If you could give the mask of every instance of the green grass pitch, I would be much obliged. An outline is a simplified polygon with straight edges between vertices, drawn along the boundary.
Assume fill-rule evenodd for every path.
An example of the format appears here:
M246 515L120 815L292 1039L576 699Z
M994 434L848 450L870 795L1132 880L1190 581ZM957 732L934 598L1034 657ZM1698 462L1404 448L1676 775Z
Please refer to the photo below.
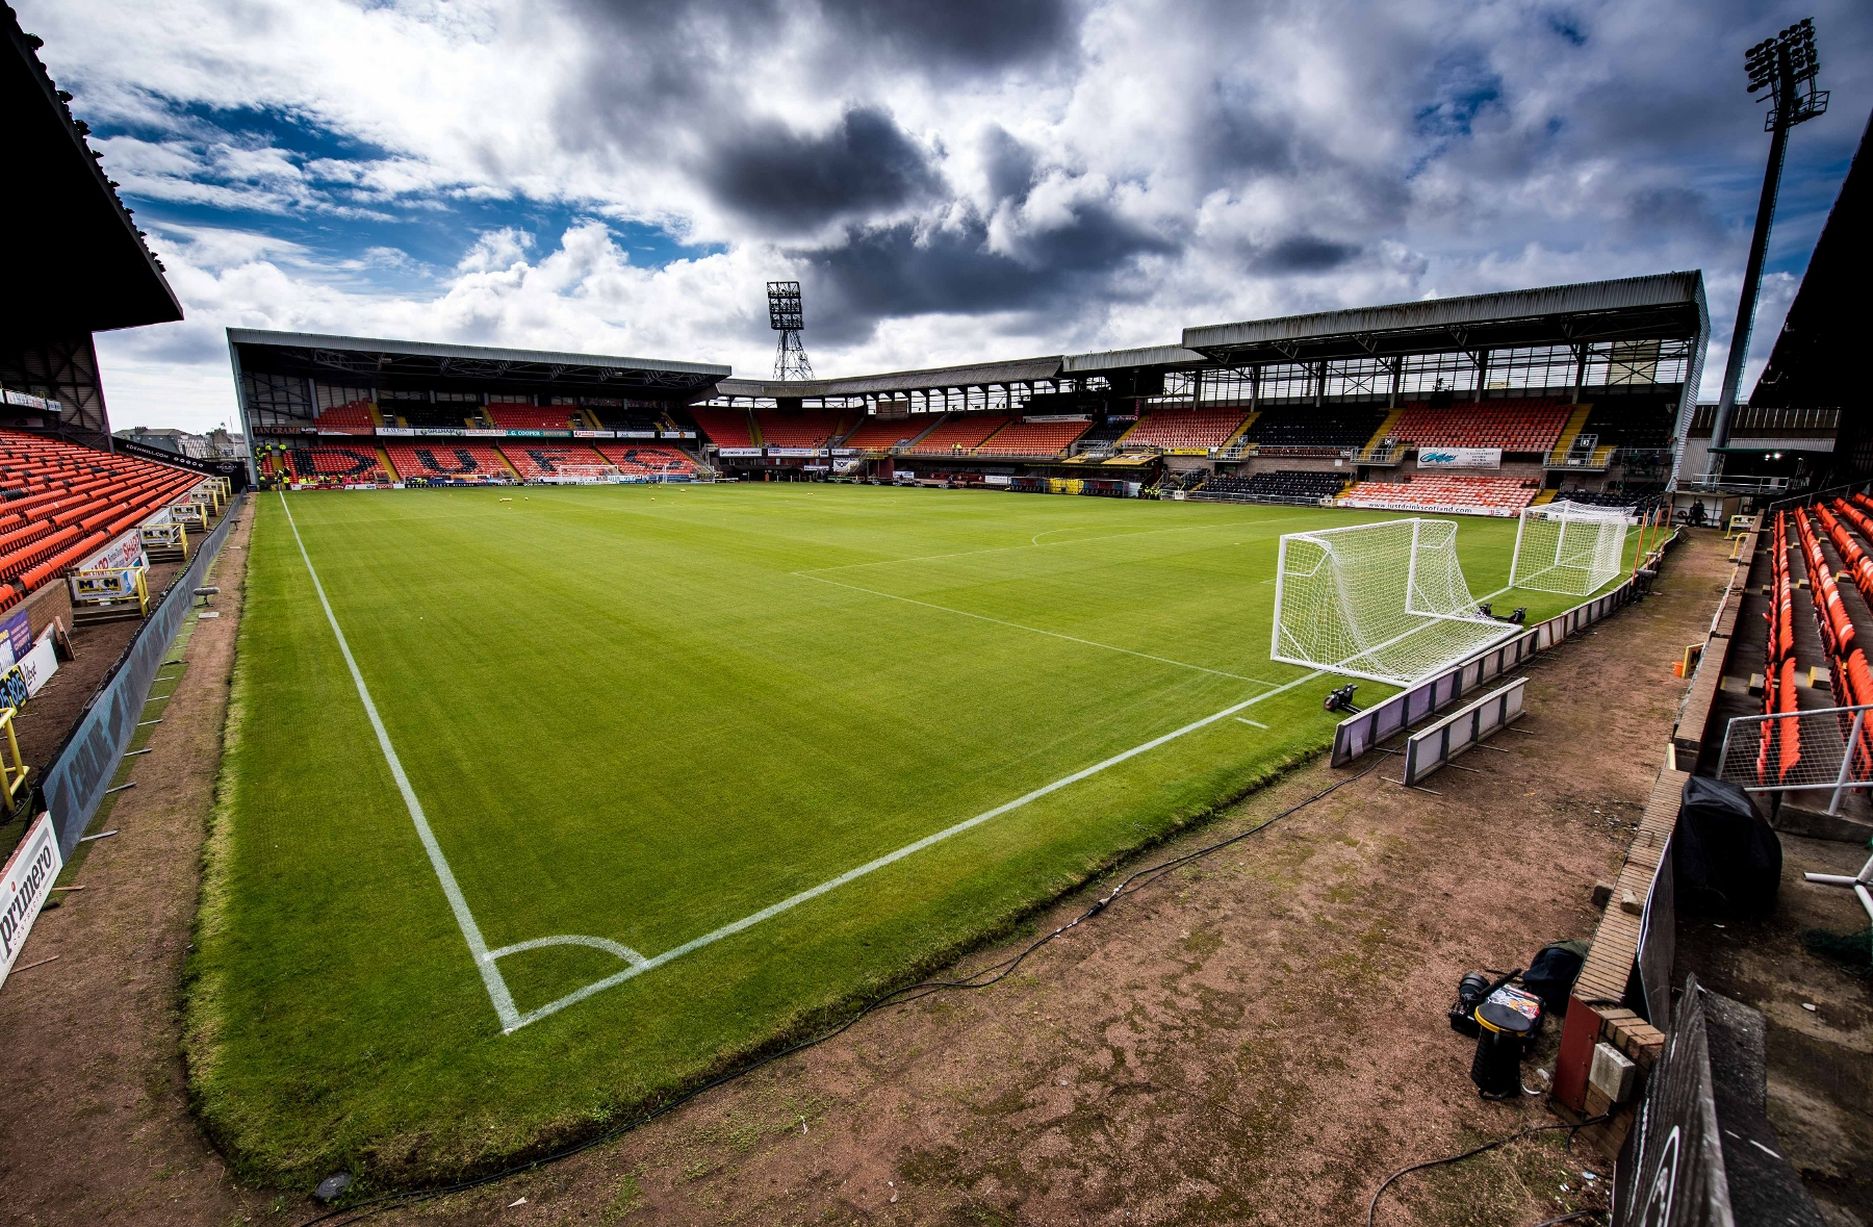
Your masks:
M1328 680L1268 660L1276 542L1281 533L1396 517L1387 514L864 487L730 486L260 495L224 765L188 991L186 1042L194 1091L208 1126L249 1178L299 1184L344 1166L393 1183L446 1177L590 1132L941 963L1117 860L1325 746L1335 720L1320 708ZM1506 584L1516 522L1462 519L1458 545L1479 598ZM316 572L435 846L427 849L314 588ZM1512 592L1498 599L1546 617L1570 599Z

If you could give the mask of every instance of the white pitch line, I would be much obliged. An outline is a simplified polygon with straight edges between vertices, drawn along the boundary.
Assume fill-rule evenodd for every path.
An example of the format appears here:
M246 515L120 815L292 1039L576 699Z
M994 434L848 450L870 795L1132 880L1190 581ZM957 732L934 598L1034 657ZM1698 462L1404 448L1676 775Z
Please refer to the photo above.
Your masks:
M1324 675L1316 670L1061 778L993 808L903 846L751 914L584 987L520 1017L511 1030L532 1023L655 968L734 935L926 849L1090 777L1224 719Z
M1270 726L1254 720L1249 719L1245 717L1238 716L1234 718L1239 722L1259 729L1268 730Z
M1229 679L1267 685L1277 684L1272 680L1234 673L1193 664L1049 630L921 600L854 585L809 572L790 572L794 576L886 599L893 600L1026 632L1050 637L1082 645Z
M327 618L382 753L459 926L502 1025L505 1034L521 1024L521 1016L424 813L395 750L300 535L282 491L280 501L315 592Z

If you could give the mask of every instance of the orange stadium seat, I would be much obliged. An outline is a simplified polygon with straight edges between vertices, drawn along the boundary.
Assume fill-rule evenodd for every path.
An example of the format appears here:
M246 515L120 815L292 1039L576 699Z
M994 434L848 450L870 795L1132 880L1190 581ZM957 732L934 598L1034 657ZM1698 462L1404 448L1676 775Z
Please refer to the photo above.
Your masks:
M1060 455L1086 432L1091 423L1087 419L1044 421L1015 421L997 431L974 449L977 454L1047 458Z
M1511 453L1546 453L1554 447L1574 408L1567 403L1545 400L1462 403L1446 407L1414 404L1404 406L1388 434L1398 440L1415 446L1492 447Z
M924 456L940 456L965 454L982 443L1012 420L1007 414L985 414L958 414L940 423L925 437L907 449L909 454Z
M1340 501L1343 506L1395 510L1419 510L1437 512L1457 512L1506 516L1519 514L1540 491L1539 484L1524 479L1500 477L1427 475L1420 472L1410 480L1401 482L1363 481L1350 488Z
M491 403L486 406L486 414L496 427L507 429L564 431L575 428L572 424L579 411L575 406L562 405L552 406L539 406L517 403Z
M1167 450L1184 449L1211 449L1224 446L1242 424L1247 415L1246 409L1232 407L1210 407L1187 410L1161 410L1143 414L1133 429L1123 437L1120 447L1154 447Z

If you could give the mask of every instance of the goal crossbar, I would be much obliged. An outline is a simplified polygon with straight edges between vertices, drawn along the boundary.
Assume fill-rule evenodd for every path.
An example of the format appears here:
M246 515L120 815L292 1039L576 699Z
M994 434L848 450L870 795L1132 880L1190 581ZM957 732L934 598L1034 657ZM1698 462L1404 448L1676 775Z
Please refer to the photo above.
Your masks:
M1632 518L1626 510L1562 501L1525 508L1519 518L1510 579L1510 587L1582 597L1591 595L1621 574L1626 536Z

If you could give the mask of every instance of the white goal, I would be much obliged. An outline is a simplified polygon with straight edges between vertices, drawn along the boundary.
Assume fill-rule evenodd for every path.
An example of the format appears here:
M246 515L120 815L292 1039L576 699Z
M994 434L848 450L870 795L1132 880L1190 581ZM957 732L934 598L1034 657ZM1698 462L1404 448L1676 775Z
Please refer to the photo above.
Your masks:
M1594 593L1621 574L1625 542L1630 522L1628 511L1559 501L1522 510L1509 582L1514 588L1585 597Z
M1480 613L1457 559L1455 523L1413 518L1282 536L1277 567L1272 659L1396 685L1405 685L1463 660L1520 629Z

